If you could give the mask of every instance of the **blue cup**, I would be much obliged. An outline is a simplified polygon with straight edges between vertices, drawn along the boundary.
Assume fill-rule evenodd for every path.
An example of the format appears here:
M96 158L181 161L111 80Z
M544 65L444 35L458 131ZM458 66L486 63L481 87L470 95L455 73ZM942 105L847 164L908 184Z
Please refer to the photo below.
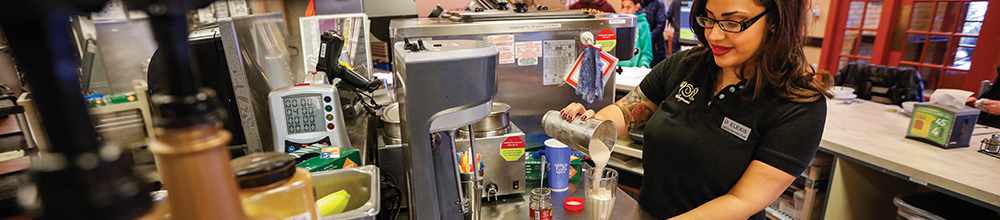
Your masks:
M544 142L546 146L546 161L548 164L547 178L548 177L549 188L553 191L564 191L568 189L569 173L571 168L570 163L571 148L565 144L554 139L549 139Z

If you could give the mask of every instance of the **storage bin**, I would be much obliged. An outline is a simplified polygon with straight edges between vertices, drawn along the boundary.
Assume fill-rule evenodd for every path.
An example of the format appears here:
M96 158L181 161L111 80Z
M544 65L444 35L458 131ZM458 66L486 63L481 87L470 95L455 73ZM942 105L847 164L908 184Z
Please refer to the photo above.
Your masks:
M971 219L984 220L996 220L1000 219L996 212L962 200L939 192L926 192L924 193L919 193L899 195L893 198L893 202L898 208L897 213L899 215L896 219L917 220Z

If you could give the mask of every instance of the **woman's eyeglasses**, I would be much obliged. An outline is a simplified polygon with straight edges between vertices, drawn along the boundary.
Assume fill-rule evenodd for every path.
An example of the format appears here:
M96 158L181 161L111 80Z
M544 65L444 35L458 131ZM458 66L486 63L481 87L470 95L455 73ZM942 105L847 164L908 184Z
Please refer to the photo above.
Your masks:
M743 21L721 20L717 20L703 16L697 16L696 19L697 23L702 27L708 29L712 29L717 23L723 31L734 33L739 33L744 31L751 26L758 20L770 11L765 9L765 11L752 18Z

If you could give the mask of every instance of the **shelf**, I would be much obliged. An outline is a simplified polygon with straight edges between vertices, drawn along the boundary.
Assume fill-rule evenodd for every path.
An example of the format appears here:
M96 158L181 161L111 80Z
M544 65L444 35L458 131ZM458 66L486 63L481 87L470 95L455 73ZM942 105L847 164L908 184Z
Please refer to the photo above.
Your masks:
M10 173L27 169L30 167L30 162L29 157L23 156L18 158L2 161L0 161L0 175Z
M633 142L630 140L626 140L618 139L615 144L615 148L612 152L630 156L636 158L642 159L642 150L636 149L629 146L629 144Z

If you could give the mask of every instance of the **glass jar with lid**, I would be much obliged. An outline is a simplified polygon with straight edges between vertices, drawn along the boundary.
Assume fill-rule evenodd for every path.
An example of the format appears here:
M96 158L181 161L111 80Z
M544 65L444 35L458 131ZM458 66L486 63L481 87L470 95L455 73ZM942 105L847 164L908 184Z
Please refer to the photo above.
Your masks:
M536 188L531 190L531 193L529 206L530 212L529 210L531 220L551 220L552 205L551 190L548 188Z
M251 217L255 217L298 220L303 219L318 219L313 191L313 182L310 173L304 169L295 166L295 157L286 154L270 152L253 154L232 160L231 164L236 175L238 184L241 203L246 214Z

